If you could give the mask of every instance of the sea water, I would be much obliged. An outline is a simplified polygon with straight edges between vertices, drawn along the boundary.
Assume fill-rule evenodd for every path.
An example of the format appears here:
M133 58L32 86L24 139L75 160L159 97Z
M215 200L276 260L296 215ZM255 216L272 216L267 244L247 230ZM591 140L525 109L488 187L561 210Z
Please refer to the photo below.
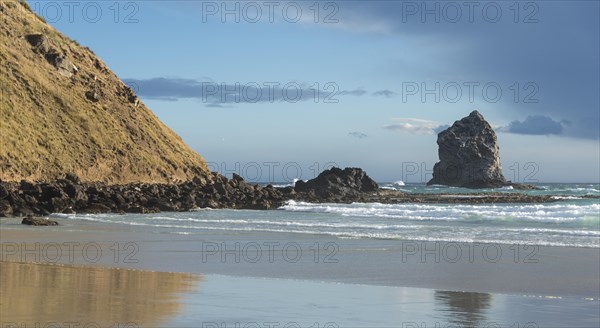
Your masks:
M193 235L208 231L269 232L330 236L334 238L377 239L514 244L600 248L600 199L581 197L600 195L600 184L539 184L540 190L521 191L504 189L476 190L442 187L431 187L419 184L382 183L382 187L410 193L435 193L449 195L460 193L503 192L519 192L535 195L554 195L556 202L537 204L508 203L504 204L392 204L366 203L338 204L327 203L321 204L293 201L288 202L277 210L223 210L201 209L189 212L153 214L149 215L87 214L59 215L71 220L97 222L125 227L146 227L162 233Z

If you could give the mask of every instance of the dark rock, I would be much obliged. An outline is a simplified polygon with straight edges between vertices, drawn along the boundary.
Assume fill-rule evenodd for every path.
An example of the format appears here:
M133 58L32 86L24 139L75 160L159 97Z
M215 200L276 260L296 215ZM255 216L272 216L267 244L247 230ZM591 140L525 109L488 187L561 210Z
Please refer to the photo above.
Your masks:
M54 226L59 225L57 221L51 220L47 218L35 217L32 216L28 216L24 218L23 219L21 223L25 225L40 226Z
M284 187L279 189L283 196L291 198L295 193L295 191L294 187L288 186L289 187Z
M33 50L37 53L43 54L44 55L50 51L51 47L50 43L48 39L45 35L41 34L31 34L25 36L26 40L31 44Z
M325 171L315 178L306 182L299 180L296 183L294 188L295 192L307 193L314 192L317 196L324 197L328 197L334 195L339 195L374 192L379 189L378 184L373 180L360 168L345 168L344 170L334 167Z
M0 199L0 217L7 217L12 216L13 212L12 205L11 207L10 202L4 199Z
M435 184L471 188L494 188L503 186L508 183L502 174L496 135L492 128L479 112L473 111L470 115L456 122L450 127L438 134L439 156L440 161L433 166L433 177L427 185Z
M126 98L127 101L137 107L139 103L139 99L135 94L134 90L129 86L127 86L125 85L120 95Z
M10 195L10 192L8 186L3 183L2 184L0 180L0 199L4 200L5 199Z
M233 173L232 178L233 179L229 180L229 185L235 188L238 188L246 184L243 178L239 175L235 173Z
M59 56L55 56L54 60L50 62L52 63L61 75L68 77L70 77L74 74L78 72L78 69L66 56L62 55L57 55Z
M203 208L209 208L216 209L221 208L220 204L215 200L211 199L202 199L198 201L198 207Z
M99 95L96 91L90 90L86 92L85 95L87 99L93 102L97 102L100 100L100 96Z
M68 173L66 174L64 179L70 181L75 184L81 184L81 182L80 178L76 175L72 173Z
M85 210L85 212L93 214L105 213L109 213L112 212L111 208L103 204L97 203L91 203Z
M160 212L160 210L156 208L150 207L152 208L147 208L142 206L136 205L137 206L132 206L125 209L123 212L129 213L146 214L156 213Z
M125 199L124 194L119 193L115 193L111 195L111 199L115 204L117 207L121 207L127 204L129 202Z
M59 186L55 184L45 184L41 186L42 190L42 201L49 201L53 198L66 198L69 196L65 193L64 193L60 186Z
M71 208L71 204L68 199L61 198L55 197L50 200L50 205L49 203L48 210L52 213L62 213L66 210Z
M526 184L514 183L510 181L509 180L506 184L506 186L510 186L517 190L541 190L543 189L532 185Z
M182 198L182 202L181 208L182 210L189 209L197 207L196 200L195 196L194 195L190 193Z
M207 182L205 178L201 177L195 176L192 181L195 185L200 186L206 185Z
M45 35L41 34L31 34L24 37L32 46L32 50L37 53L43 55L46 60L57 69L60 74L64 76L69 77L78 72L78 68L63 54L58 50L54 48L51 42Z
M31 191L42 190L37 185L28 181L22 180L20 183L20 190L27 191Z
M159 211L163 211L172 212L178 211L179 208L169 200L159 200L159 201L156 206L159 210Z
M232 176L232 180L239 182L244 182L243 176L242 178L239 174L233 173Z

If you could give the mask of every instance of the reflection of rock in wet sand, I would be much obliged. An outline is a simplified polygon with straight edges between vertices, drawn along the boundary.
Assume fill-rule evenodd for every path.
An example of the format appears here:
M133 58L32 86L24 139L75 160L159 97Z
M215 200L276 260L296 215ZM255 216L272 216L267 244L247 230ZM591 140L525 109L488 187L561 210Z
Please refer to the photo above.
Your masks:
M482 293L454 292L450 291L435 291L435 299L440 307L442 307L442 311L448 311L447 318L450 322L458 325L461 327L477 327L482 325L486 319L485 310L489 308L491 302L492 294Z
M122 269L31 264L22 263L0 262L0 323L2 327L14 323L28 327L35 323L43 327L45 323L76 322L83 326L93 323L97 326L122 326L128 323L138 326L160 326L161 322L176 314L179 310L178 298L182 292L190 291L199 277L191 274L154 272Z

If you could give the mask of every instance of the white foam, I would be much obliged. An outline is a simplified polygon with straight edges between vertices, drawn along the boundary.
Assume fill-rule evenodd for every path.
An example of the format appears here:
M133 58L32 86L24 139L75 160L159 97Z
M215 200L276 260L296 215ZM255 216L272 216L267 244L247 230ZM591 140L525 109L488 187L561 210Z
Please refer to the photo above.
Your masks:
M240 226L233 229L231 227L223 226L187 225L152 224L141 222L118 222L126 225L135 226L143 226L151 228L155 228L178 229L169 233L184 235L194 234L194 231L229 231L234 230L238 231L255 232L296 233L296 234L325 235L347 239L366 239L401 240L408 240L432 242L484 243L505 244L521 244L547 246L590 247L600 248L600 240L594 238L592 242L583 243L576 240L555 240L523 238L510 239L490 238L478 238L465 231L461 234L453 233L431 236L424 236L417 234L409 234L386 232L339 231L331 230L297 229L288 229L268 227ZM105 220L87 217L84 219L99 222L113 222ZM191 231L180 231L186 229Z
M290 187L294 187L297 181L301 180L297 178L294 178L293 181L287 184L277 185L279 184L273 185L273 187L280 188ZM305 181L307 180L302 180Z
M426 220L465 221L481 220L488 221L518 221L551 222L571 222L580 220L590 215L597 215L600 211L600 204L579 205L569 204L523 204L487 205L455 204L448 205L430 204L389 204L371 203L335 204L329 203L317 204L302 202L290 201L280 208L287 211L338 214L344 216L393 218L408 220Z
M361 238L427 241L516 243L555 246L593 247L600 248L600 204L592 204L588 202L540 204L450 204L446 205L426 204L382 204L378 203L324 204L290 201L276 211L228 210L212 210L181 213L139 214L118 215L114 214L80 215L62 214L55 215L68 220L83 220L101 224L118 225L125 229L146 230L159 233L188 234L200 234L206 231L249 232L310 234L331 236L335 238Z
M552 196L551 198L559 200L575 200L582 199L581 197L571 196Z

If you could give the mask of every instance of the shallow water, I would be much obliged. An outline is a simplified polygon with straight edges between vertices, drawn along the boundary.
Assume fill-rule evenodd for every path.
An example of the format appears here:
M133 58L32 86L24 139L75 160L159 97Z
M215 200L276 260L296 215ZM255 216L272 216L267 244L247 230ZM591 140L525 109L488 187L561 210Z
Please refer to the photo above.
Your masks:
M598 308L600 301L572 298L527 297L485 293L468 293L415 288L387 287L274 279L245 278L214 275L206 276L118 269L0 262L3 282L0 286L0 325L4 327L163 327L251 328L264 327L320 327L327 328L350 327L528 327L597 327L600 323Z

